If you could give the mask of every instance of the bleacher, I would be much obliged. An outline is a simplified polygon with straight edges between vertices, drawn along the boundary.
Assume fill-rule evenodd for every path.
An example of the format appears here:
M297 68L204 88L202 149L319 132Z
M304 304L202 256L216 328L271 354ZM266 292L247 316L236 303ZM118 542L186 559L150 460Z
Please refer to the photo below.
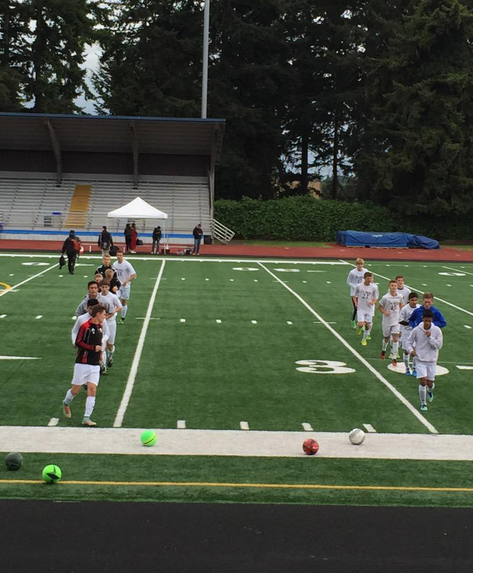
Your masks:
M73 176L65 176L61 185L57 186L55 177L0 177L0 222L5 230L27 230L39 232L56 230L64 232L69 230L68 222L75 213L71 211L71 203L76 185L81 184L91 185L92 193L89 202L89 209L83 225L75 227L77 231L97 234L105 224L113 232L123 233L126 220L107 219L107 213L124 205L139 196L153 206L168 214L168 219L164 221L146 220L137 220L136 224L139 232L149 234L158 223L168 235L190 235L196 224L200 222L206 235L211 234L212 224L210 213L209 194L207 178L193 177L171 177L161 176L139 181L138 188L134 188L132 180L126 180L113 176L109 178L77 174Z

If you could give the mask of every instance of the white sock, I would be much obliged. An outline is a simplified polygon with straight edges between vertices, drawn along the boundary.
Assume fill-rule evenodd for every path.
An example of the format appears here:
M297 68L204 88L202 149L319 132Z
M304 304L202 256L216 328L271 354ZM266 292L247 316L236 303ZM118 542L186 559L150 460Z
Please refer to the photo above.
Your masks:
M96 397L94 396L87 396L86 401L85 408L85 412L84 416L88 418L90 417L94 409Z
M128 306L126 305L124 305L121 311L121 318L125 319L124 318L126 317L128 309Z
M112 358L114 354L115 350L115 346L114 345L112 350L107 349L106 352L107 358Z
M364 329L363 331L362 340L366 340L369 335L371 331L371 327L369 330Z
M392 345L392 358L395 359L396 359L398 352L399 342L394 342L393 340Z
M386 352L388 345L389 342L386 342L385 339L383 339L382 344L382 351L385 352Z
M64 402L66 405L70 404L72 400L73 400L75 396L72 392L71 389L69 389L66 394L64 401Z
M404 353L403 358L405 365L406 369L409 370L409 355Z
M421 402L421 404L426 404L427 396L427 392L426 390L427 386L424 386L420 384L419 387L419 394Z

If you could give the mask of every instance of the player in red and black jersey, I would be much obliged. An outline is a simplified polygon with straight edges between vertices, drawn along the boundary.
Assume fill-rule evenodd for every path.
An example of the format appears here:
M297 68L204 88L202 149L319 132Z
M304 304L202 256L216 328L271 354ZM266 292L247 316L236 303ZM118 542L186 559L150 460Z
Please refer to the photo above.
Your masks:
M63 412L66 418L71 418L71 410L69 405L74 398L80 392L82 385L87 384L87 396L83 421L83 425L91 427L97 425L90 418L95 405L97 386L99 382L100 372L100 364L102 360L102 339L103 335L102 324L106 316L106 310L100 305L95 305L91 312L91 318L81 325L77 335L75 344L78 349L74 370L74 375L71 383L72 387L67 392L63 404Z

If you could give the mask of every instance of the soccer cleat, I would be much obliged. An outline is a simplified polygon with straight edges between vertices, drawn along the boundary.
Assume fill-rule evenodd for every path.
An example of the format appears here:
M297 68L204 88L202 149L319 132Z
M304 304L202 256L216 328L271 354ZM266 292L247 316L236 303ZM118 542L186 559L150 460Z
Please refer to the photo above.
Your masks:
M371 337L370 333L367 337L367 340L370 341L371 341Z
M103 376L107 375L107 367L105 365L101 365L100 370L100 375Z
M111 357L110 356L107 360L107 367L110 368L113 366L113 358Z
M412 373L413 377L417 378L417 371L414 369Z
M358 327L357 326L356 331L357 336L361 336L362 334L362 327Z
M363 346L367 346L367 341L368 340L364 339L361 341L361 345Z
M63 405L62 403L63 409L63 413L66 418L70 419L71 417L71 410L69 406L63 400Z
M88 427L94 427L98 425L88 417L84 417L83 420L82 424Z
M354 329L358 328L357 327L356 321L355 320L351 320L351 324Z
M381 359L385 359L385 351L381 351L380 357Z
M406 369L406 376L412 376L412 373L410 369Z
M397 367L397 360L393 358L392 361L392 365L393 367Z
M125 320L124 318L120 317L119 320L119 324L122 324L120 325L124 324Z
M428 392L427 395L428 401L431 402L433 401L434 397L433 392Z
M425 404L421 404L420 410L423 411L428 411L427 405Z

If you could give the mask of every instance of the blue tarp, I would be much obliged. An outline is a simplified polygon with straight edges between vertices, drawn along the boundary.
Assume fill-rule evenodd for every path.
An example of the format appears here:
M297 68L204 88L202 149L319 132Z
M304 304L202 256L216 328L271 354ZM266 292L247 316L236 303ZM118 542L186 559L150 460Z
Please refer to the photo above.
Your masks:
M337 243L344 246L353 247L394 248L416 248L435 249L439 248L439 243L432 239L422 236L403 233L371 233L348 230L349 231L338 231L337 236Z

